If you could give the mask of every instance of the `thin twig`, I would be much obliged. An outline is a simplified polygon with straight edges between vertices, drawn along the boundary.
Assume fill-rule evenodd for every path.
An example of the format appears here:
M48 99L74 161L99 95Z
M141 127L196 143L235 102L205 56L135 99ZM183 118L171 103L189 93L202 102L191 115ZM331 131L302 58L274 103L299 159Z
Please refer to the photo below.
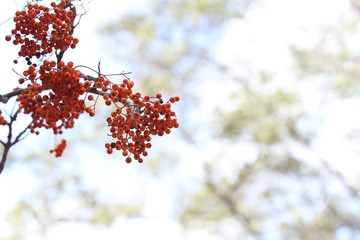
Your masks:
M4 24L14 18L15 15L13 16L1 23L0 22L0 26Z
M77 66L73 69L80 68L86 68L92 71L100 76L105 76L103 77L111 76L115 76L122 75L127 78L129 78L125 75L128 75L132 73L133 72L126 72L125 74L124 70L122 73L108 74L103 74L98 71L94 70L94 69L84 65L79 65ZM85 75L83 76L87 76L89 75Z
M101 63L101 59L98 64L98 72L101 72L100 67Z

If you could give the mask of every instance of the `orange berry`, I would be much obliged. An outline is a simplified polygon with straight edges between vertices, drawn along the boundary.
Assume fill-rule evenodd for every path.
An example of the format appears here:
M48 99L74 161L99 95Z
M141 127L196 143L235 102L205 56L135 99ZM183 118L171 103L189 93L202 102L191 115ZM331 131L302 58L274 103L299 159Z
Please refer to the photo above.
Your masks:
M72 75L68 72L65 72L64 77L66 78L70 78L71 76Z
M95 88L102 88L102 83L100 82L96 82L95 86L97 87Z
M111 83L109 81L105 80L103 82L104 86L107 86Z
M86 81L84 84L85 89L86 88L89 88L91 86L91 82L90 81Z
M122 104L126 104L127 103L127 99L126 98L122 98L121 101Z
M29 73L33 73L35 70L35 66L33 65L31 65L28 70Z
M129 89L133 87L134 86L134 82L133 81L129 81L127 84L127 86Z
M105 101L105 104L108 106L110 106L112 102L109 98L108 100Z

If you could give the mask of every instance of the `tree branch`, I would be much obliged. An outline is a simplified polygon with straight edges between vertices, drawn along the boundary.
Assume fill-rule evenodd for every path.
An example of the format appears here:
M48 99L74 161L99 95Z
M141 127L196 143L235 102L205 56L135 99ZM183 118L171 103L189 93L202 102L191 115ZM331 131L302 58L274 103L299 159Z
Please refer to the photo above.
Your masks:
M12 137L12 125L14 121L15 121L17 117L18 111L14 114L15 115L10 116L10 121L8 124L9 131L8 129L7 143L6 141L5 145L3 141L4 150L0 164L0 174L1 174L5 166L6 161L9 150L10 149L12 145L11 141Z
M29 128L28 127L29 125L22 131L17 135L14 141L12 141L13 134L13 130L12 126L15 121L16 121L19 111L16 111L15 114L12 115L11 114L9 123L7 124L8 128L8 131L7 142L1 141L0 142L4 147L4 151L1 158L0 167L0 174L1 174L5 166L5 165L7 158L8 153L11 147L15 144L24 139L25 138L21 138L26 132Z
M10 100L9 99L15 96L17 96L21 94L24 90L29 89L27 88L19 89L21 88L17 89L16 89L11 92L8 93L3 95L0 94L0 102L5 103L6 103Z

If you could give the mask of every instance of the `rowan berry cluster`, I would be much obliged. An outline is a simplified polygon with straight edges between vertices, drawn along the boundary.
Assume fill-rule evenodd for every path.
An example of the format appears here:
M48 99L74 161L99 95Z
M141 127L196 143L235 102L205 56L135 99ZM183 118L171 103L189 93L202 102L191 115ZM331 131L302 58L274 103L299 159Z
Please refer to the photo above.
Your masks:
M33 120L30 126L31 131L37 133L36 129L42 127L53 129L54 134L62 133L62 128L72 128L74 125L74 119L78 118L80 114L84 112L86 108L84 100L78 98L79 96L84 94L86 89L80 81L81 74L79 70L74 70L72 61L65 64L62 60L58 64L59 68L56 68L56 62L45 60L38 70L32 64L27 70L23 72L24 78L19 79L19 83L23 83L26 81L30 81L28 88L19 95L18 100L20 103L20 108L23 109L25 114L31 114ZM48 90L45 95L42 90Z
M0 125L5 125L9 123L4 119L4 117L2 115L2 110L0 110Z
M6 36L6 40L10 41L14 37L13 43L21 46L18 56L25 58L30 66L22 74L18 82L26 87L15 89L20 110L32 117L32 121L28 127L32 133L39 134L39 128L52 129L54 134L62 134L63 130L74 126L74 122L82 113L86 112L91 116L95 116L95 106L99 97L102 96L107 106L114 106L115 109L107 120L110 130L110 135L114 140L104 144L109 154L115 150L120 150L128 163L134 159L141 163L144 157L148 155L147 149L151 147L151 135L160 135L169 134L172 128L177 128L179 125L176 118L175 112L171 110L171 104L179 101L180 97L171 97L166 103L159 92L155 97L143 96L138 92L133 93L134 82L129 79L125 73L117 74L126 77L120 84L116 84L109 80L108 76L96 71L97 77L82 74L74 64L70 61L66 63L62 60L63 54L69 47L74 48L79 41L72 36L74 28L73 23L76 12L71 0L62 0L58 3L52 2L50 7L38 5L38 1L34 0L26 6L25 11L17 11L14 18L15 26L10 35ZM62 140L54 149L50 150L57 157L61 156L66 146L66 140ZM59 50L63 53L56 52L56 60L44 60L41 56L45 56L50 59L53 50ZM32 64L31 59L34 55L39 59L40 65ZM0 125L9 124L2 116L0 111ZM90 102L90 106L86 106Z
M59 157L63 155L62 154L64 150L66 147L66 140L62 139L60 143L53 149L50 150L50 153L55 153L55 157Z
M141 93L137 92L133 94L132 88L135 82L124 79L122 85L112 84L109 95L103 95L106 105L114 104L116 108L111 114L111 117L107 118L108 125L110 126L110 136L117 140L110 143L105 144L108 153L111 154L113 149L120 150L128 163L132 162L132 157L139 162L143 162L143 157L148 155L146 149L151 147L151 135L162 135L171 133L171 128L179 126L175 117L175 113L171 109L171 103L181 100L179 97L172 97L168 102L164 103L160 92L154 97L146 96L142 97ZM96 86L104 90L109 89L104 83L98 82ZM122 106L118 106L120 102Z
M51 8L40 5L36 3L27 5L26 9L22 11L17 11L14 18L15 28L11 31L11 35L5 37L7 41L11 41L14 36L13 45L22 45L18 54L21 57L26 57L30 66L31 62L30 59L35 56L39 58L43 55L50 53L54 50L58 50L65 51L68 47L75 48L79 40L71 35L72 28L72 24L76 15L75 8L65 9L70 6L68 1L63 0L58 4L52 1Z

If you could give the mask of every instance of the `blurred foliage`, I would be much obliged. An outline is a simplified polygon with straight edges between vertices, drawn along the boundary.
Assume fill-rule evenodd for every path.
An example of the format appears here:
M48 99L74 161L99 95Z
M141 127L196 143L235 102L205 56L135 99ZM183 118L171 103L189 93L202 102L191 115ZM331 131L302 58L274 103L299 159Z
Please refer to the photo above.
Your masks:
M353 204L358 196L358 191L347 185L343 178L317 155L319 166L302 157L298 152L312 153L312 143L315 133L301 127L301 122L311 117L303 107L300 91L294 84L291 89L283 87L276 79L276 75L266 73L260 69L247 79L235 74L245 69L247 65L234 64L237 69L219 62L214 51L228 22L243 17L250 6L254 6L254 1L236 1L228 0L206 1L190 1L160 0L151 2L148 12L131 12L122 17L118 22L113 22L103 27L102 32L111 36L122 46L134 46L128 51L117 50L118 54L129 61L134 68L145 70L136 75L136 80L143 83L143 88L151 92L156 87L161 86L169 92L176 91L183 99L182 111L179 115L184 129L191 129L182 136L190 137L194 146L206 144L196 137L202 126L201 118L195 125L192 116L196 115L199 108L207 106L197 93L206 83L210 75L215 77L219 86L233 81L237 87L229 90L230 100L219 106L212 106L214 115L205 117L213 120L213 124L206 130L216 139L229 139L236 149L245 141L256 149L256 157L249 163L239 164L245 161L239 152L236 157L227 158L226 154L216 159L203 159L205 176L199 190L190 194L184 193L179 197L180 205L178 210L180 222L188 229L206 229L224 239L333 239L340 228L350 229L353 234L358 234L359 215L341 206L346 202ZM351 50L346 41L348 31L356 31L358 22L355 18L352 24L347 24L353 29L347 30L342 26L328 26L333 31L325 31L322 40L315 46L306 50L294 45L292 51L298 66L296 70L303 78L318 77L326 77L331 80L332 88L324 89L324 96L331 90L335 90L344 96L359 93L357 77L359 72L357 66L358 55ZM345 196L340 196L329 189L329 181L341 184ZM221 169L222 165L232 165L237 177L231 180ZM230 110L222 105L231 105ZM327 42L331 43L334 48L328 46ZM218 98L224 95L214 96Z
M297 71L300 78L315 80L319 78L327 79L323 86L333 90L342 97L358 96L360 92L360 85L358 80L360 76L360 71L358 67L360 63L359 33L360 27L360 11L358 1L350 1L352 6L347 15L342 18L337 24L324 26L320 31L321 36L317 43L311 46L292 46L292 52L297 64Z
M141 202L123 203L115 199L112 200L101 197L100 191L83 184L81 173L75 168L68 168L66 161L58 161L51 156L48 152L38 152L29 156L28 166L36 175L39 186L35 191L26 195L17 203L15 208L8 214L6 221L13 227L11 236L7 238L3 235L1 239L26 239L30 233L42 236L46 239L47 234L51 227L61 223L82 223L97 226L110 226L118 217L123 216L129 218L134 218L140 216L142 207ZM71 143L69 144L68 148L71 148Z
M121 17L118 22L112 22L102 28L101 33L115 35L117 51L113 51L122 57L126 56L126 64L128 64L133 68L142 70L134 72L139 86L146 91L151 92L165 89L169 92L181 92L181 89L189 82L197 78L198 66L202 66L201 69L206 69L206 65L215 60L214 57L209 55L208 49L214 47L214 43L220 39L223 25L230 19L239 18L243 16L252 1L246 0L225 1L221 0L209 1L199 0L173 1L155 0L150 3L151 10L145 14L136 12L127 14Z
M296 111L295 107L296 101L296 94L285 92L277 89L275 93L265 94L253 89L246 89L240 92L237 97L241 102L238 109L227 114L226 117L217 110L220 120L223 125L221 136L233 138L240 135L244 135L251 136L255 142L269 144L294 138L297 133L296 128L296 123L300 115L300 111Z

